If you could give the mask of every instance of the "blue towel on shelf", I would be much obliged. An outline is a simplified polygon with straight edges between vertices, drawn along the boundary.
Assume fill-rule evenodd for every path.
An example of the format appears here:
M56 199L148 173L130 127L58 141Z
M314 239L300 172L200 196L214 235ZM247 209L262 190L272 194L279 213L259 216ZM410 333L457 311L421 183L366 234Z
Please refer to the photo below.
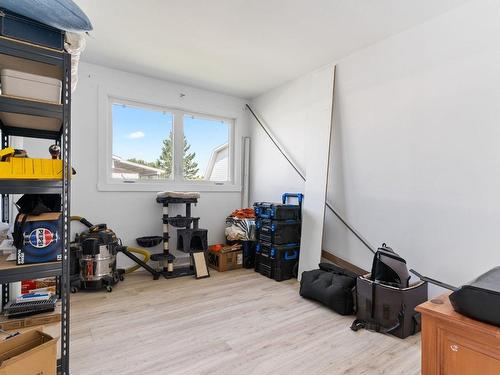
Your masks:
M0 0L0 7L7 10L61 30L76 32L82 32L89 31L93 29L91 22L83 11L71 0Z

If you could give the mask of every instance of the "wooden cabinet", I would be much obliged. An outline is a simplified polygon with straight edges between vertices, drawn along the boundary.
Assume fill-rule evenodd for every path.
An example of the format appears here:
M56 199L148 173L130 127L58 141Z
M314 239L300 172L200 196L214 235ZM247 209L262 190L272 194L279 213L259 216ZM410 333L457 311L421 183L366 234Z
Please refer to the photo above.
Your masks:
M417 307L417 311L421 312L422 316L422 375L500 375L500 328L471 319L457 313L453 310L447 294L427 302Z

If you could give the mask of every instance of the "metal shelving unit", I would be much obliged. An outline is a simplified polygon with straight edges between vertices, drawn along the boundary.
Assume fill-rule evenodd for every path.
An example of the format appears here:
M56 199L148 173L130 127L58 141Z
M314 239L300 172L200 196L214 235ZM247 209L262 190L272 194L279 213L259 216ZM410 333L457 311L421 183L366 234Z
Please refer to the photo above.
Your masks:
M63 375L69 375L69 333L70 311L69 299L70 293L70 208L71 162L70 157L71 131L71 57L68 53L6 38L0 36L0 55L6 55L31 61L35 64L41 63L57 67L61 72L62 82L62 104L57 104L3 95L0 95L0 112L6 113L50 118L59 120L61 125L58 131L16 126L8 126L0 121L1 143L2 148L8 147L10 136L51 139L61 146L61 157L63 165L63 175L61 180L0 180L0 190L2 205L2 221L9 222L10 200L10 194L61 194L62 214L62 261L49 263L17 266L0 257L0 284L2 284L2 299L4 303L9 300L9 283L30 279L49 277L57 277L62 304L61 319L61 357L58 363L58 372Z

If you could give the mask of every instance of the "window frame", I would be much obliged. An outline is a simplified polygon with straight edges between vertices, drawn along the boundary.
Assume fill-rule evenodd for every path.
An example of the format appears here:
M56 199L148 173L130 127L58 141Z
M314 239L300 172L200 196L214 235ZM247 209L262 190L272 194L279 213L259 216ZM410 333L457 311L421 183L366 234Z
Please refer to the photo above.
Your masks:
M236 147L235 136L237 123L237 119L217 114L209 114L185 108L175 107L149 101L142 98L128 98L121 95L108 92L100 87L98 96L99 104L99 119L98 123L99 129L98 182L97 187L99 191L162 191L166 190L189 191L241 191L241 183L238 177L240 168L235 164ZM112 111L113 104L120 104L157 111L172 113L173 117L172 129L174 142L173 163L173 175L170 179L148 180L123 180L112 177L112 150L113 134ZM175 156L183 154L184 127L183 120L184 115L211 120L223 121L228 124L229 130L228 138L229 146L229 170L228 181L186 180L183 175L182 159Z

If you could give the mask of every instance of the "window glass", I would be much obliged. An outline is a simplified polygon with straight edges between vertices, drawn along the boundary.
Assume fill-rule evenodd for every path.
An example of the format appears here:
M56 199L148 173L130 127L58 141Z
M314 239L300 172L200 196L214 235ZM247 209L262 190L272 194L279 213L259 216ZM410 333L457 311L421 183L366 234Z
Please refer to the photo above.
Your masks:
M173 117L172 113L116 103L112 103L112 178L126 180L148 180L171 179L173 175Z
M230 124L223 120L208 119L191 115L183 115L184 144L183 167L183 177L187 180L201 180L219 182L230 181L230 150L229 146L230 132Z

